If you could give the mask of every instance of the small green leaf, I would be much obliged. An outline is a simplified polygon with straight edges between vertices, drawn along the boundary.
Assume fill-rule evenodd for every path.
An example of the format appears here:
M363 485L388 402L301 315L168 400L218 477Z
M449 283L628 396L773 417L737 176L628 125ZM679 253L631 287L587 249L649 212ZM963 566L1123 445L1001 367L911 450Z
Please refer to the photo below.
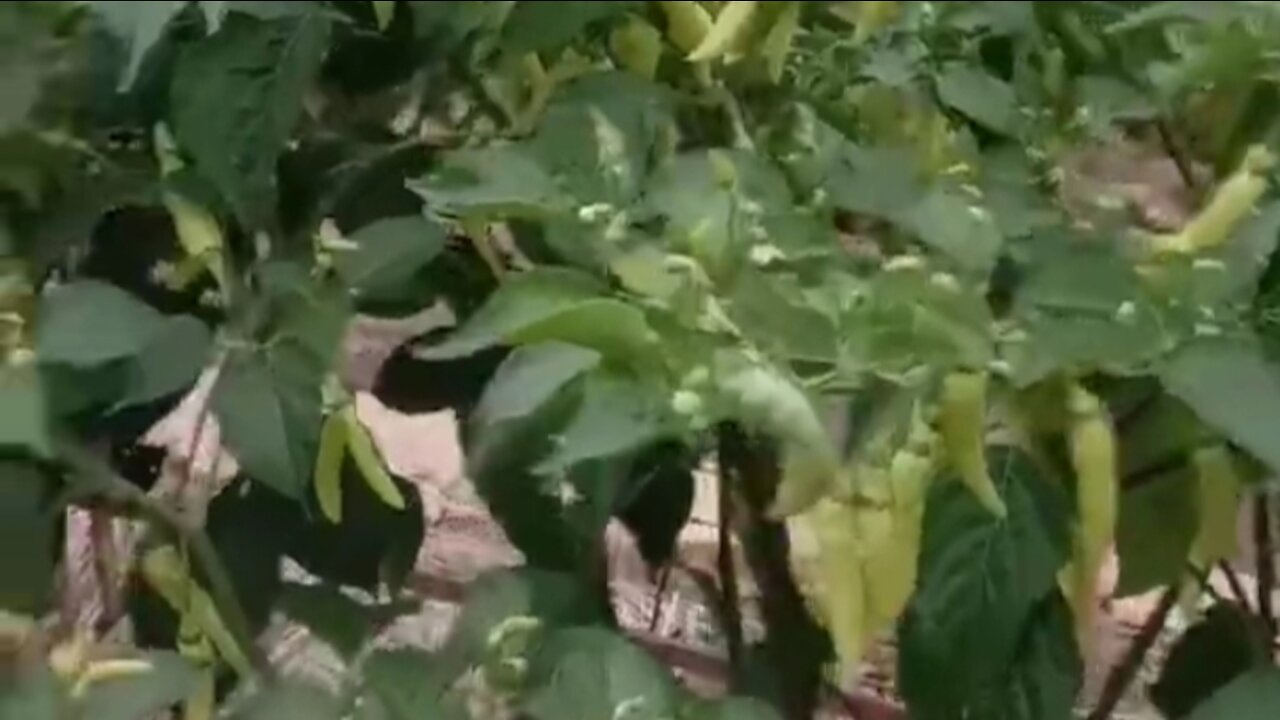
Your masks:
M37 354L42 362L65 364L77 368L86 368L133 356L143 351L164 326L164 318L160 313L115 286L97 281L87 280L70 283L48 293L41 304L36 335Z
M1280 717L1280 671L1271 665L1257 668L1238 678L1220 690L1199 706L1190 715L1188 720L1270 720L1275 717Z
M385 31L390 25L394 17L396 4L393 0L371 0L371 3L377 23L379 29Z
M954 63L947 66L937 80L937 89L942 102L990 130L1003 134L1011 134L1016 130L1018 122L1016 97L1013 88L1006 83L975 67L967 64Z
M193 693L198 683L198 670L175 652L152 652L139 657L152 665L148 671L93 683L79 705L96 720L135 720L151 717L182 701Z
M1267 361L1259 345L1251 339L1198 339L1184 346L1163 364L1159 373L1166 390L1183 401L1207 423L1272 468L1280 470L1280 446L1275 443L1271 428L1280 427L1280 369Z
M472 417L480 427L525 417L540 407L568 383L595 367L600 361L600 355L591 350L561 343L545 343L521 347L512 352L498 369L486 387Z
M333 264L342 279L360 299L376 300L388 294L394 295L413 282L414 276L428 264L445 248L445 231L439 224L420 216L406 216L380 220L355 231L349 239L359 245L358 249L337 253Z
M186 0L166 0L155 2L133 2L117 0L95 0L91 5L102 18L108 29L118 36L128 51L128 61L119 78L117 89L123 91L131 88L146 57L153 46L160 40L165 29L187 4Z
M677 697L675 684L665 668L644 651L615 634L602 629L578 628L556 631L543 644L531 662L529 681L530 689L524 710L535 720L598 720L602 718L625 718L629 720L659 720L674 716Z
M462 328L442 344L421 351L420 356L430 359L452 359L466 356L493 346L508 343L513 336L581 306L588 301L600 298L604 288L588 275L561 268L535 268L504 283L468 321Z
M930 718L929 710L972 707L988 689L999 685L1017 662L1019 647L1037 605L1057 590L1056 575L1070 555L1069 504L1061 486L1040 474L1032 460L1020 450L1009 448L988 449L992 476L1008 508L1007 519L996 518L954 477L943 477L933 484L927 503L918 588L900 626L899 682L912 711Z
M964 269L984 274L988 273L994 265L1002 244L1002 237L992 214L983 207L954 192L934 189L906 213L905 224L912 229L925 244L949 257Z
M339 720L344 716L341 704L327 691L315 686L294 682L287 682L268 687L245 703L243 707L232 715L233 720Z
M1115 592L1118 597L1130 597L1176 582L1185 574L1187 560L1198 522L1195 501L1194 476L1187 467L1183 467L1147 480L1122 492L1116 536L1116 551L1119 559L1120 575Z
M184 52L174 70L170 100L172 129L181 149L191 157L198 172L213 184L241 222L250 229L265 228L273 219L277 195L276 164L303 111L303 100L318 73L328 47L330 20L322 12L310 12L298 16L266 21L241 13L230 13L218 31Z
M212 406L218 417L225 442L248 474L288 497L302 498L309 486L312 468L318 445L322 411L320 384L308 373L299 373L299 362L277 353L242 351L230 355L220 374L212 395Z
M616 457L636 450L650 443L671 430L670 413L660 388L650 386L633 377L609 372L596 372L587 376L582 388L582 399L565 428L554 438L552 453L535 467L536 473L554 476L584 461Z
M1246 611L1231 603L1219 603L1209 610L1204 620L1186 630L1169 651L1161 670L1160 677L1150 689L1151 700L1165 716L1171 718L1187 718L1195 707L1253 667L1257 658L1265 652L1267 628Z
M0 450L18 449L46 459L52 456L49 419L41 377L33 364L0 366L0 397L4 398L0 408Z

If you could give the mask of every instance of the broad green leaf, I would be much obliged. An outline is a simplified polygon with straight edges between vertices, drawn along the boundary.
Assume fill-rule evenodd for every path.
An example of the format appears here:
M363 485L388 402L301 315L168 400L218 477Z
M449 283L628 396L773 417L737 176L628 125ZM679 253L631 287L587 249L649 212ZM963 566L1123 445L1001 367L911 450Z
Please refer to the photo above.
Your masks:
M86 368L137 355L144 350L164 326L163 315L115 286L99 281L85 280L71 283L55 289L45 296L40 308L36 337L37 354L42 362L64 364L78 368Z
M1236 678L1245 674L1254 666L1267 636L1267 628L1245 610L1231 603L1221 602L1210 609L1202 621L1186 630L1169 651L1162 666L1159 679L1150 687L1151 700L1167 718L1187 718L1194 708Z
M155 2L136 2L117 0L94 0L92 6L112 32L117 35L127 50L128 60L118 82L118 89L123 91L131 88L148 53L160 39L166 27L183 9L188 3L184 0L162 0Z
M1280 239L1280 201L1273 201L1247 217L1228 243L1218 253L1225 266L1222 275L1213 295L1204 299L1211 302L1222 300L1230 301L1245 300L1252 295Z
M535 720L598 720L602 718L626 718L630 720L658 720L674 716L677 699L676 685L666 669L645 651L629 643L617 634L602 629L576 628L553 632L539 649L530 665L529 690L524 707L526 713Z
M927 502L918 587L900 627L898 670L899 685L910 707L928 718L930 709L973 707L985 691L999 684L1018 661L1019 646L1038 605L1057 590L1057 573L1070 556L1069 503L1062 488L1055 481L1040 475L1034 462L1019 449L991 448L988 458L994 482L1008 508L1008 518L995 518L955 477L945 476L934 483Z
M312 468L318 447L322 402L319 383L308 373L298 373L299 361L280 354L257 351L240 351L230 355L222 369L212 395L212 406L217 415L224 440L243 468L250 476L289 497L301 498L310 486Z
M303 100L317 75L328 46L330 20L316 10L296 17L265 21L240 13L229 13L220 30L187 50L175 66L170 96L171 124L179 147L193 160L196 170L216 188L243 225L254 230L271 224L277 196L276 165L302 114Z
M649 327L642 310L623 301L607 298L587 300L556 314L525 326L509 334L508 341L517 344L529 344L545 342L561 342L595 350L610 359L628 361L641 366L654 359L661 350L655 344L657 337Z
M595 367L600 361L600 355L596 351L560 343L545 343L521 347L512 352L498 369L486 387L472 418L481 427L527 416L541 406L568 383Z
M430 174L409 183L409 188L421 196L433 212L461 216L496 216L538 219L572 210L575 203L559 189L555 179L523 145L499 145L477 149L461 150L447 155L442 165Z
M127 374L125 394L116 403L116 409L136 404L143 404L186 389L194 383L209 362L213 339L209 331L201 322L190 316L177 316L168 319L138 355L130 359L125 370Z
M151 717L182 701L194 692L199 680L197 668L174 652L150 652L138 658L150 664L152 669L145 672L93 683L78 704L88 715L100 720L134 720Z
M833 319L809 303L794 279L786 276L771 275L745 268L737 274L727 307L730 316L742 331L776 356L800 360L834 362L837 354L836 349L837 331Z
M4 582L0 584L0 609L20 614L38 616L46 610L54 592L55 563L61 556L56 545L59 529L56 515L48 499L56 489L46 485L48 478L32 464L9 460L0 460L0 542L14 550L5 561Z
M1002 238L993 216L988 210L955 192L935 189L908 211L904 221L926 245L952 259L961 268L985 275L994 265L1002 244Z
M317 383L336 366L340 353L340 344L352 311L346 292L340 283L313 280L309 269L299 264L272 262L258 267L265 310L273 320L267 342L275 359L287 360L281 365L296 377L304 376Z
M941 75L937 79L937 91L942 102L990 130L1003 134L1011 134L1016 131L1018 123L1017 105L1015 93L1009 85L972 65L954 63L945 67Z
M380 220L355 231L349 239L358 245L358 249L337 253L333 263L341 278L358 298L375 300L384 295L397 293L412 282L414 276L445 248L445 231L439 224L420 216L407 216Z
M535 472L553 476L587 460L611 458L635 451L672 430L671 414L661 388L627 375L600 371L586 376L582 389L582 399L565 427L554 439L552 453L536 466Z
M517 54L554 50L572 41L586 28L593 23L619 15L631 9L635 2L609 0L603 1L569 2L539 0L535 2L526 0L516 3L507 19L502 32L502 44L509 52Z
M231 715L233 720L339 720L344 717L342 705L327 691L315 686L289 681L269 686L250 699L237 711Z
M1134 596L1175 582L1185 575L1187 560L1198 522L1196 513L1194 477L1189 468L1178 468L1167 473L1147 479L1123 492L1120 498L1120 512L1116 534L1116 547L1120 568L1115 594L1120 597Z
M313 633L328 644L342 657L349 660L355 656L367 642L371 641L378 626L394 616L402 607L364 604L341 592L339 588L327 585L304 585L291 583L285 585L280 608L291 619L304 625Z
M49 416L46 405L45 392L40 375L33 364L0 366L0 398L4 399L0 406L0 450L16 449L31 453L42 458L50 458L53 452L50 435Z
M1053 593L1038 605L1024 626L1016 656L1003 677L996 681L991 693L981 695L971 717L1005 720L1072 720L1075 716L1075 702L1082 685L1083 665L1076 643L1074 621L1069 607L1060 594Z
M603 288L590 276L570 270L557 268L536 268L513 278L502 285L466 323L463 327L442 344L422 350L420 356L430 359L449 359L463 357L496 345L507 344L519 333L555 320L559 316L583 306L588 301L600 299ZM555 339L544 335L541 340ZM530 339L531 344L539 339Z
M1236 679L1196 708L1187 720L1269 720L1280 715L1280 670L1271 666L1259 667Z
M1271 428L1280 427L1280 370L1265 358L1259 345L1250 339L1215 338L1198 340L1188 343L1169 358L1160 369L1159 375L1167 391L1182 400L1208 424L1272 468L1280 468L1280 446L1275 441Z

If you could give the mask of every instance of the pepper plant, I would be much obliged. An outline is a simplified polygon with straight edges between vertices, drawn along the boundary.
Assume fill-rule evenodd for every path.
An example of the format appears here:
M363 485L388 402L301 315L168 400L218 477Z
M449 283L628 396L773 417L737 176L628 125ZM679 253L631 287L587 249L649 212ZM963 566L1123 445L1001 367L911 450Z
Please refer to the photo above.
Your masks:
M610 719L807 718L859 674L873 644L894 641L903 713L924 720L1110 717L1175 608L1191 620L1148 695L1168 718L1274 718L1280 705L1280 671L1274 666L1273 474L1280 469L1276 246L1280 211L1274 192L1280 9L1256 2L398 2L11 2L0 4L0 537L6 550L0 598L0 715L6 718L288 717ZM396 347L372 390L390 408L458 413L469 478L526 563L479 579L442 648L386 650L372 638L413 603L410 578L424 535L420 495L385 466L340 374L343 332L357 315L400 318L443 303L458 323ZM727 699L698 698L620 630L611 606L605 525L621 519L655 571L675 564L699 466L717 472L723 561L710 589L728 665ZM228 480L169 462L141 437L207 374L217 375L198 423L215 416L238 471ZM66 630L66 509L88 511L102 597L100 635L127 619L129 646ZM263 646L272 617L305 623L346 661L347 673L326 687L279 676ZM1157 610L1098 692L1083 687L1107 599L1162 591ZM1088 168L1127 153L1168 172L1123 182ZM1254 519L1255 591L1238 581L1242 507ZM99 531L127 518L137 539L121 557ZM761 640L743 635L745 612L763 621ZM287 557L318 582L281 575ZM749 577L738 577L732 542L741 547ZM1119 579L1102 579L1114 548Z

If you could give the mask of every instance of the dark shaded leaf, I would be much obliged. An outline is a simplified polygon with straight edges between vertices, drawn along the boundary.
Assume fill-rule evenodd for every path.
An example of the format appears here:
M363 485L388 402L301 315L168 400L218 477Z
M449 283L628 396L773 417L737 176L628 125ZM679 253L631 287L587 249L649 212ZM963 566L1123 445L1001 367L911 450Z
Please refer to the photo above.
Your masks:
M912 712L927 717L945 707L955 713L980 701L983 694L1000 685L1016 662L1035 607L1056 590L1056 574L1070 555L1069 504L1060 486L1039 474L1034 463L1021 450L995 447L988 452L993 479L1010 512L1003 521L982 507L971 491L955 478L942 478L930 491L926 512L918 588L908 608L900 630L899 683Z
M481 427L505 421L523 418L534 412L567 384L596 366L600 360L599 354L592 350L560 343L544 343L517 348L504 361L485 388L472 418Z
M1192 710L1235 679L1249 671L1264 653L1267 632L1265 626L1241 608L1230 603L1219 603L1210 609L1201 622L1187 629L1170 650L1163 665L1159 678L1149 691L1153 703L1168 718L1184 718L1191 714Z
M516 3L505 23L502 36L503 45L510 52L518 54L556 49L574 40L588 25L626 12L637 3L625 1L599 1L573 2L539 0L535 2L525 1Z
M1016 97L1012 88L1001 80L971 65L954 63L947 66L937 80L937 91L942 102L990 130L1004 134L1011 134L1016 130L1018 123Z
M196 169L214 185L242 224L255 230L270 224L276 201L276 164L302 113L302 101L317 74L328 45L330 20L317 11L267 22L239 12L228 15L218 32L189 49L176 64L171 90L172 126L179 145L194 161Z
M535 720L594 720L611 717L623 717L632 720L657 720L674 716L677 699L676 685L666 669L643 650L613 633L603 629L577 628L553 632L541 646L530 664L529 690L524 711Z
M1160 368L1160 378L1167 391L1182 400L1204 421L1272 468L1280 468L1280 446L1274 441L1273 428L1280 427L1280 371L1265 358L1259 345L1250 338L1216 338L1196 340L1185 345Z
M47 486L48 478L34 464L0 459L0 542L13 550L6 559L4 569L4 582L0 584L0 608L19 614L39 616L47 609L54 593L55 563L61 556L57 546L60 519L48 499L55 488Z
M627 498L623 500L619 517L635 537L641 556L654 569L665 566L674 558L678 534L688 522L694 498L695 484L687 449L676 443L663 443L640 455L634 465Z
M1120 597L1134 596L1175 582L1185 574L1187 560L1197 527L1194 476L1190 468L1182 467L1156 477L1147 479L1122 493L1116 537L1116 547L1120 568L1115 594Z
M169 317L137 356L131 359L126 368L127 376L125 394L116 403L116 409L139 404L144 404L186 389L193 385L208 363L213 339L210 332L201 322L190 316Z
M417 605L366 605L342 593L338 588L326 585L303 585L290 583L285 585L281 603L281 610L292 619L303 624L317 636L326 642L344 658L350 660L373 638L374 631L401 612L415 610Z
M91 4L110 30L117 35L127 50L128 60L118 82L118 89L122 91L132 87L144 60L151 49L160 39L166 27L183 9L188 3L184 0L164 0L156 2L132 2L117 0L96 0Z
M42 362L65 364L80 369L134 356L143 351L164 326L164 318L157 311L135 299L123 290L109 284L91 280L83 280L64 285L49 292L42 301L36 335L37 354Z
M1083 664L1076 646L1075 626L1069 606L1059 593L1052 593L1039 604L1026 622L1017 653L1003 678L977 701L972 717L988 720L1072 720L1077 696L1082 686Z
M1231 682L1195 709L1189 716L1189 720L1269 720L1280 715L1280 669L1268 666L1257 668Z

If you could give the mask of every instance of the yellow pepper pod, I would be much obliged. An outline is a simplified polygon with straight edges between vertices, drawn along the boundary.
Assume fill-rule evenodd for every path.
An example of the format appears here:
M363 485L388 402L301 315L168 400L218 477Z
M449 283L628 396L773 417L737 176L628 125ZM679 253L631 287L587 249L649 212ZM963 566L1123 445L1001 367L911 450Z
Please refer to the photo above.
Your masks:
M981 504L1001 519L1007 515L1007 508L989 474L985 452L985 425L987 376L981 373L958 371L950 374L943 380L938 418L939 433L950 463L957 471L961 480L974 494Z
M1229 450L1223 445L1219 444L1197 450L1192 457L1197 474L1196 493L1199 523L1191 551L1191 563L1205 571L1217 562L1233 558L1237 549L1237 530L1239 507L1241 496L1241 484Z
M1076 617L1079 637L1084 644L1092 635L1091 628L1098 576L1114 538L1118 514L1118 455L1114 433L1101 401L1078 384L1070 389L1068 399L1071 422L1068 439L1070 458L1076 478L1077 502L1077 531L1075 555L1066 578L1069 591L1068 596Z
M751 32L752 22L758 8L758 3L754 0L733 0L724 7L716 18L713 25L696 48L690 52L687 58L690 62L703 62L718 59L739 50L744 37Z
M406 501L386 469L369 433L359 420L353 405L348 405L339 412L346 428L347 442L352 456L362 476L373 492L387 505L398 510L406 509Z
M313 475L314 490L322 514L332 523L339 524L342 520L342 465L347 443L347 428L339 413L332 413L326 419L322 428L319 448Z

